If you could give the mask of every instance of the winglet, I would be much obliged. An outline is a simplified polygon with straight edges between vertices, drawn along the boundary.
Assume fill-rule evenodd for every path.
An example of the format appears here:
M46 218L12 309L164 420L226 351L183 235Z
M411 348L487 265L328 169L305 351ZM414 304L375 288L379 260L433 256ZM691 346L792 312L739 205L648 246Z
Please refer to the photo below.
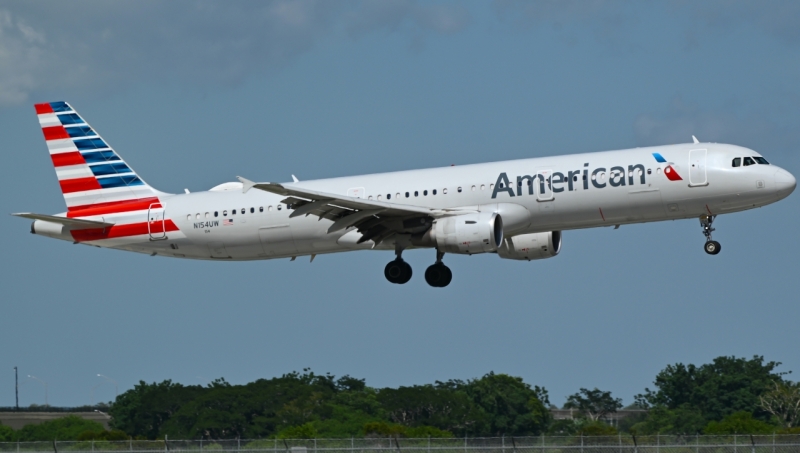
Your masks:
M698 139L693 135L692 136L693 142L696 144L700 143Z
M299 181L299 180L296 176L292 174L292 176L291 174L294 183L300 182Z
M250 189L256 185L256 183L243 177L237 176L237 178L243 185L242 193L247 193Z

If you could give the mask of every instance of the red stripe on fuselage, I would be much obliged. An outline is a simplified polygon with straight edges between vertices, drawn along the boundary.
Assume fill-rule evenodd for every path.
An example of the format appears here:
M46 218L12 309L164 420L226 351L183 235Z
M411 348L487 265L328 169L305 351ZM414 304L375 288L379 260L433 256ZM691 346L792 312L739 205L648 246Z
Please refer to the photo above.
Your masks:
M41 104L35 104L36 114L41 114L54 113L53 109L52 108L49 103L45 103Z
M85 160L80 152L66 152L68 153L52 154L51 158L55 167L58 167L74 165L85 164Z
M159 221L154 222L150 225L146 222L129 224L117 225L105 228L97 228L76 230L72 230L71 234L75 241L83 242L133 236L153 234L160 234L179 230L172 220L168 219L163 222Z
M88 177L84 178L78 178L58 181L64 194L69 193L92 190L100 189L102 188L96 178L92 177Z
M45 140L68 139L70 138L64 127L59 125L60 126L43 127L42 130Z
M153 208L161 208L160 200L155 197L141 199L117 201L70 207L68 208L67 217L71 218L93 216L143 210L149 209L152 205Z

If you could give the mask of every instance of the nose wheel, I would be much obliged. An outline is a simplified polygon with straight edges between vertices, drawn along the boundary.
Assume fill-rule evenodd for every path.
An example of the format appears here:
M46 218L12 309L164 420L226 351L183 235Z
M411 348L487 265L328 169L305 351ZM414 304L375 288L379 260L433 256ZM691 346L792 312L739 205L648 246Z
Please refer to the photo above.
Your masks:
M712 215L710 216L704 216L700 218L700 222L703 229L703 233L706 238L706 241L704 245L704 249L706 253L710 255L714 255L718 254L721 250L721 245L719 242L712 240L712 232L716 230L711 226L716 216Z
M433 287L445 287L449 285L452 279L452 271L441 261L445 253L437 251L437 259L435 263L427 268L425 274L425 279L428 284Z

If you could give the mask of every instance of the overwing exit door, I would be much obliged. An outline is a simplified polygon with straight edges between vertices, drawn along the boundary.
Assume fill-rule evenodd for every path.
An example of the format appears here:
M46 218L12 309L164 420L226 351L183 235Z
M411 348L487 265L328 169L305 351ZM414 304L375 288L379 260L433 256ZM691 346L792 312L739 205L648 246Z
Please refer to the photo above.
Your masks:
M164 213L164 209L160 203L152 203L148 210L148 219L147 223L150 240L162 240L167 238L166 235Z

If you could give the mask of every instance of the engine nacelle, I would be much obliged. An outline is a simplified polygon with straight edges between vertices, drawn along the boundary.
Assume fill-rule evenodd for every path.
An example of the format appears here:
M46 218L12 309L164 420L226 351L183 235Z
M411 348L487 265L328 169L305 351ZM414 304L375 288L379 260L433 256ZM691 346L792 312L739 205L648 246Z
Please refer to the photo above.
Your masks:
M534 260L554 257L559 253L561 248L562 236L560 231L547 232L519 235L505 239L497 251L498 255L504 259L527 260Z
M503 222L501 216L494 212L479 212L437 219L430 231L432 239L440 251L457 254L476 254L496 251L503 242Z

